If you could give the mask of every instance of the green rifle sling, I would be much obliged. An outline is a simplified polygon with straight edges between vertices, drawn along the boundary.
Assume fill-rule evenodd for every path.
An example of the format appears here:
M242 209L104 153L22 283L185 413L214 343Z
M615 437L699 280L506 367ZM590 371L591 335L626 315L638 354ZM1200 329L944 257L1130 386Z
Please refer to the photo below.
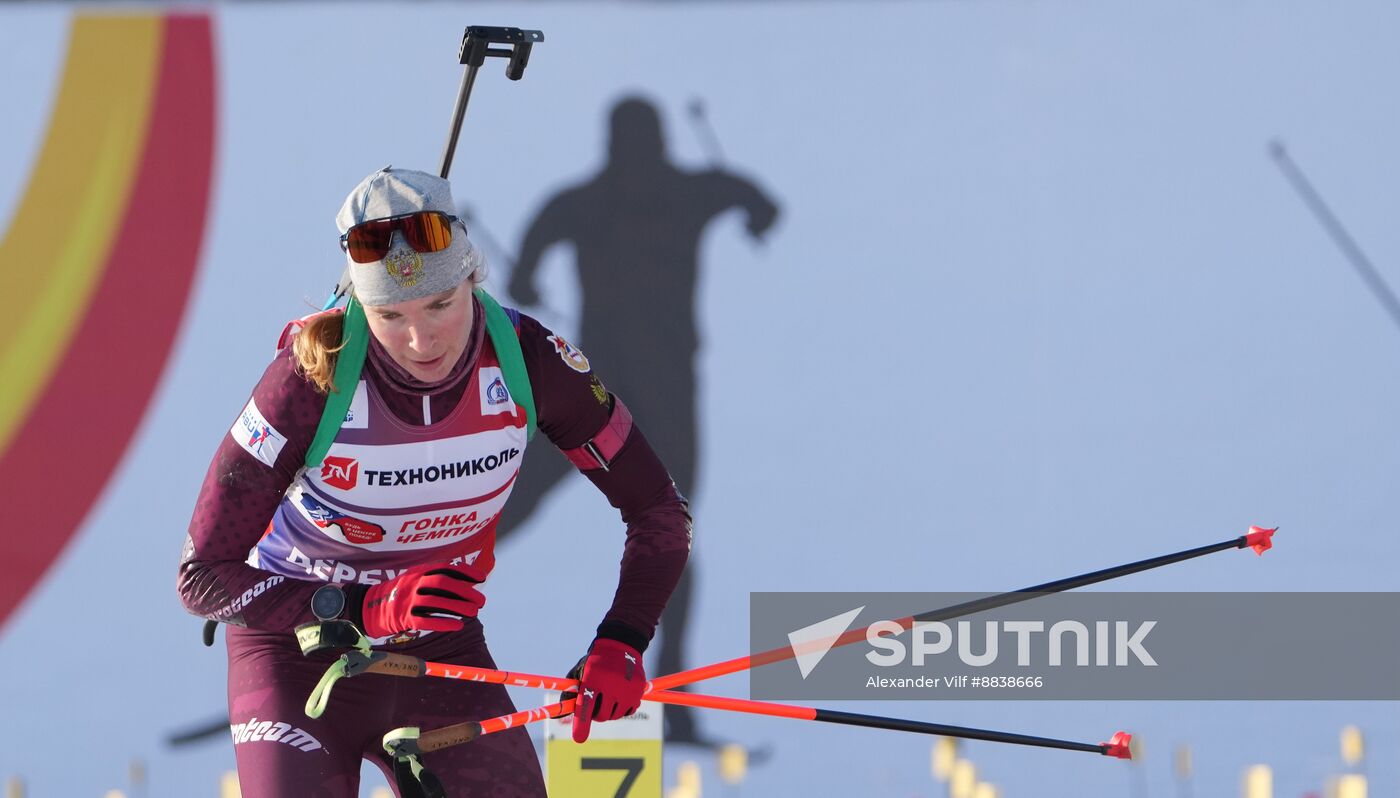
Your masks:
M538 424L532 389L519 340L519 335L514 323L497 301L482 289L478 288L473 292L484 310L485 323L504 377L507 389L513 399L525 409L527 421L527 442L533 439Z

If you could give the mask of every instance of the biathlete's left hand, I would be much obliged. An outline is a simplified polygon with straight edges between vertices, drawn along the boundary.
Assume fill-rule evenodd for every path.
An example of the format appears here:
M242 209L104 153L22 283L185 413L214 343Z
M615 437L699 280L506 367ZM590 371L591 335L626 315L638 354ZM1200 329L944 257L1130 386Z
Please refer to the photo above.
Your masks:
M609 721L633 714L638 709L647 684L641 653L631 646L616 640L599 638L594 640L587 656L578 663L569 675L580 680L580 690L575 708L572 735L575 742L587 741L592 721Z

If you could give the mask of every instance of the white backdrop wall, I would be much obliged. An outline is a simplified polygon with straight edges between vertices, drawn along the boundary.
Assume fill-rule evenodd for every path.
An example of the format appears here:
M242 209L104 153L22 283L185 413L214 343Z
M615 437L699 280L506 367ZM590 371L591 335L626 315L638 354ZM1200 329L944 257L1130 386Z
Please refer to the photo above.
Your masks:
M0 777L22 773L35 795L95 795L122 784L130 756L149 761L152 796L208 795L233 756L227 741L172 752L163 736L223 711L223 650L205 650L174 594L175 561L207 459L262 371L283 322L321 300L340 268L332 218L346 190L381 164L435 169L459 76L454 53L466 23L543 28L525 81L508 84L493 60L479 79L454 168L454 191L513 253L533 213L560 187L589 177L606 157L606 113L621 95L641 92L661 110L672 160L698 170L709 163L686 109L702 98L730 168L759 183L783 208L777 227L756 247L737 212L717 218L704 235L698 296L701 463L696 503L694 665L745 652L748 590L1002 590L1240 534L1251 522L1283 527L1268 557L1222 556L1123 581L1132 590L1391 590L1394 586L1400 335L1266 157L1266 142L1281 135L1385 273L1400 281L1400 257L1396 5L1383 2L1075 2L269 4L213 5L220 85L218 159L210 226L190 315L142 430L81 534L0 637ZM1200 795L1231 792L1247 764L1273 763L1280 796L1319 789L1336 762L1336 729L1355 721L1371 734L1373 789L1400 790L1400 723L1385 703L953 703L850 705L852 709L1095 741L1126 727L1147 741L1142 769L1080 755L974 744L964 750L1006 795L1121 795L1139 777L1158 795L1171 791L1170 747L1194 744ZM621 524L583 480L570 482L503 548L483 616L503 667L558 672L577 659L612 591L540 582L530 564L567 562L610 574L620 551ZM745 794L932 794L926 738L711 713L702 719L713 734L775 748L773 762L751 772ZM90 7L49 4L0 7L0 220L12 210L44 130L71 17ZM544 319L569 335L579 318L571 250L559 247L546 258ZM712 690L745 696L747 683L730 677ZM490 284L503 295L509 268L498 261Z

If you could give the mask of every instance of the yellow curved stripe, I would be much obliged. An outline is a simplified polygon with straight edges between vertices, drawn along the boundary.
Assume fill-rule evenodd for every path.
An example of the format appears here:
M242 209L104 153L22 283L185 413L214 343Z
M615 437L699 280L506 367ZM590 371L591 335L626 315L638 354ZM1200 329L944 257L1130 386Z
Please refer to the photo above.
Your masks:
M119 229L141 159L152 107L164 25L160 16L79 16L72 25L68 56L47 135L25 193L0 246L0 293L5 309L0 315L0 372L6 383L0 393L0 452L4 449L62 358L97 285ZM93 385L95 405L100 407L100 386Z

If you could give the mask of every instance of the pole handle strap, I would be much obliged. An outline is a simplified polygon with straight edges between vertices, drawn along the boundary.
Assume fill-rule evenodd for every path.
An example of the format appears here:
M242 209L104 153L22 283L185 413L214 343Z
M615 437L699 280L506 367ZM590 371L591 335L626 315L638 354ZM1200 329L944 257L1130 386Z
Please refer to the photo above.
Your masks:
M369 640L351 622L340 620L330 620L299 625L294 631L302 654L308 655L321 650L351 646L354 650L342 655L328 668L309 695L304 710L308 717L314 719L321 717L329 701L331 689L338 680L362 671L378 657L385 656L380 652L372 652Z
M418 727L401 727L386 734L383 739L383 748L392 757L395 781L401 798L446 798L446 793L441 781L424 766L421 759L422 752L418 743L421 731Z
M331 689L335 683L346 675L347 667L347 660L343 657L330 666L310 693L305 706L305 713L309 718L316 719L320 718L324 712L329 700Z

